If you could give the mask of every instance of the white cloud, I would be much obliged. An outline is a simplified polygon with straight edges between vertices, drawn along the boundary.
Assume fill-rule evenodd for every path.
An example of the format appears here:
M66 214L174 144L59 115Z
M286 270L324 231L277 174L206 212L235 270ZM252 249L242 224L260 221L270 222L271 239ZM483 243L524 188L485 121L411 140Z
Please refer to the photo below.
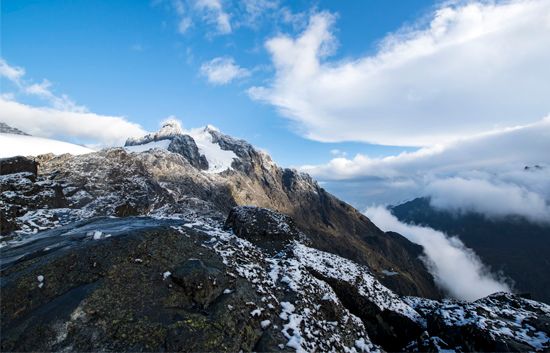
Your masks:
M359 154L352 158L335 158L325 165L304 166L299 169L311 174L321 180L336 182L334 189L340 191L344 198L362 206L374 203L398 203L413 197L424 196L431 196L435 206L456 211L471 211L481 213L490 217L502 217L508 215L519 215L538 222L550 220L550 154L550 117L536 123L459 140L446 144L423 148L415 152L402 153L396 156L373 158ZM544 168L525 171L524 167L539 164Z
M142 136L145 132L138 124L132 123L121 117L101 115L90 112L82 112L65 110L49 107L36 107L0 98L0 121L4 122L11 126L18 128L32 135L46 137L60 137L80 139L84 141L105 146L122 145L129 136Z
M205 20L216 25L217 29L220 34L228 34L232 32L232 30L229 13L225 12L222 4L221 0L197 0L195 5L197 9L203 12Z
M209 82L215 85L225 85L236 79L245 77L250 75L249 71L237 65L232 57L218 57L202 64L200 69L200 73L207 78Z
M274 105L286 117L296 122L306 137L322 141L361 141L380 144L425 146L508 126L528 124L550 112L548 97L550 89L550 2L546 0L511 0L497 2L475 1L447 3L432 13L427 24L401 30L383 39L376 53L356 58L330 61L326 58L334 49L334 37L332 31L334 16L327 13L319 13L312 16L307 29L296 38L280 35L265 42L277 72L268 87L252 87L249 91L250 97Z
M510 291L508 285L497 279L491 274L472 250L468 248L456 237L448 237L443 233L428 227L409 225L401 222L386 209L382 207L371 207L364 212L375 224L385 231L394 231L401 234L411 241L423 246L426 257L425 262L434 277L437 284L448 292L453 297L464 300L475 300L493 293L503 291Z
M509 215L519 215L540 222L550 222L550 207L542 196L521 186L511 183L505 183L480 179L469 179L456 177L439 180L436 180L428 185L426 191L431 197L431 205L437 208L463 213L468 212L477 212L493 217L501 217Z
M0 121L5 122L9 125L20 129L35 136L80 139L87 143L102 146L121 145L129 136L145 134L145 132L139 125L128 121L123 117L102 115L91 112L85 107L77 104L64 94L60 95L54 94L51 88L52 84L47 80L37 83L30 82L24 78L25 70L21 68L11 66L4 60L0 58L0 74L16 85L21 94L40 98L46 102L47 106L33 106L16 101L16 94L4 95L0 96Z

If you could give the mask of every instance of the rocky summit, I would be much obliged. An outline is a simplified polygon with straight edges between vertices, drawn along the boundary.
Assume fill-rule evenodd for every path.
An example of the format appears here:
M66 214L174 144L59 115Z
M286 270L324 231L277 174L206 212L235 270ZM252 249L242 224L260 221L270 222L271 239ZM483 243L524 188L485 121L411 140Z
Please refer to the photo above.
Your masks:
M187 131L171 120L159 132L128 140L124 148L113 148L81 155L42 155L32 159L21 157L0 160L1 216L0 349L4 351L223 351L294 352L324 351L345 352L396 351L546 351L550 349L550 306L512 294L500 292L470 303L445 298L422 260L423 249L395 232L383 232L366 217L319 186L309 175L279 167L265 154L244 141L227 136L212 127Z

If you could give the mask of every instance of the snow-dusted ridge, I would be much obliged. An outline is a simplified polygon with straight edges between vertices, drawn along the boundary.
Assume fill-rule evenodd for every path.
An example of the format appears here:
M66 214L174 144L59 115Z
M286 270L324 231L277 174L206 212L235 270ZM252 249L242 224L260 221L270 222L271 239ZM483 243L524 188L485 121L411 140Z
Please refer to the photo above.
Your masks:
M219 144L214 142L212 132L219 132L218 129L211 125L201 128L197 128L186 130L182 128L180 123L176 119L171 119L164 122L162 128L157 132L151 133L141 137L132 137L127 140L125 147L128 151L135 152L143 152L155 148L168 149L171 142L175 137L186 135L192 137L201 155L205 157L208 163L208 169L204 172L211 173L220 173L230 169L234 159L238 158L236 154L232 151L222 149Z

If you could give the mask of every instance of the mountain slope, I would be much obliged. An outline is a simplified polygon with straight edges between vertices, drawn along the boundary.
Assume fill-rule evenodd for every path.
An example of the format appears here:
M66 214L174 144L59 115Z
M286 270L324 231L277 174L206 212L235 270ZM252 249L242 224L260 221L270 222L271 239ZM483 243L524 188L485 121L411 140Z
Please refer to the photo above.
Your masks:
M503 219L489 219L479 214L474 213L458 214L436 209L430 205L430 200L426 198L419 198L394 207L390 210L400 221L430 227L450 235L456 235L464 242L466 246L474 250L486 264L490 265L493 270L502 272L514 281L514 287L518 292L528 293L535 299L550 303L550 277L546 274L550 273L550 261L547 256L550 252L550 225L532 223L522 218L516 217L510 217Z
M1 215L0 294L1 351L334 351L357 352L380 351L478 351L544 350L550 348L550 306L501 292L473 303L434 300L420 297L439 297L439 292L419 258L423 250L396 233L383 233L366 217L320 188L308 175L277 167L270 158L244 141L231 138L210 127L187 134L178 126L166 125L160 132L128 141L127 146L76 156L47 154L31 160L21 157L0 160Z

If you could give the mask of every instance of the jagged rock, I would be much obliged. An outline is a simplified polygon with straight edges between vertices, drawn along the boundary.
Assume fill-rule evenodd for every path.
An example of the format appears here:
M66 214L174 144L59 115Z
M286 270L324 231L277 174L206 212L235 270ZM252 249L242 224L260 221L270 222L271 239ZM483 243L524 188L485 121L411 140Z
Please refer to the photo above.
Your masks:
M200 153L198 148L194 140L191 136L187 135L177 135L172 139L168 148L169 151L180 154L186 158L192 166L198 169L203 170L207 170L209 166L206 157Z
M293 240L297 240L304 237L294 224L293 220L287 216L265 208L246 206L238 206L231 210L225 223L225 229L232 229L236 235L249 241L269 251L280 251Z
M24 172L33 174L36 178L38 171L38 163L35 161L22 156L16 156L18 157L2 158L0 160L0 175L4 175Z
M428 330L430 335L439 337L449 346L464 351L513 352L534 351L543 351L550 348L550 306L545 304L533 301L508 293L496 293L487 297L471 302L464 302L448 300L437 302L419 298L409 298L408 302L426 317Z
M220 268L216 268L212 263L207 265L201 260L193 258L185 261L177 266L171 274L171 279L178 285L184 289L185 294L191 298L193 302L203 308L207 308L212 301L221 295L226 286L227 282L225 275ZM220 263L218 267L222 267Z

